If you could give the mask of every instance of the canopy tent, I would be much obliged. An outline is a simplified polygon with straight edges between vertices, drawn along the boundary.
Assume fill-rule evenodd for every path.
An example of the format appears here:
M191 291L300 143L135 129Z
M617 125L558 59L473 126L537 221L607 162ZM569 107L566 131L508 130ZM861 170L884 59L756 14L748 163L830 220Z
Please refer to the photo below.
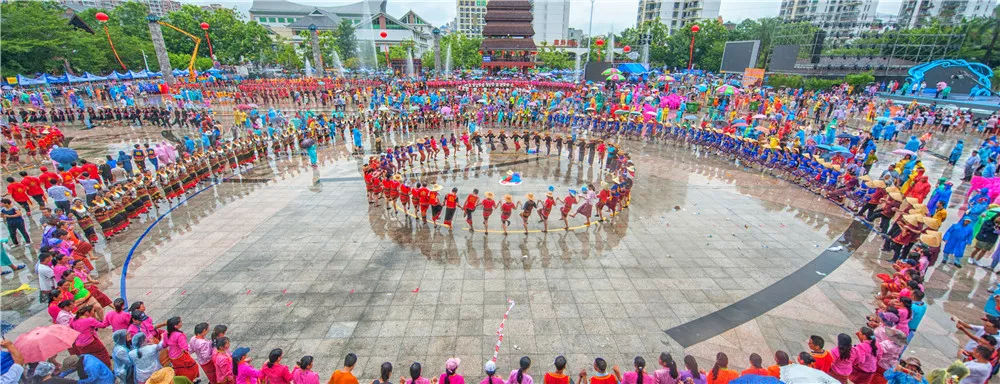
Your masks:
M45 81L50 84L62 84L69 83L69 79L67 75L55 76L46 74L45 76L44 74Z
M649 70L643 65L638 63L623 63L618 66L617 69L622 72L632 74L640 74L645 73Z

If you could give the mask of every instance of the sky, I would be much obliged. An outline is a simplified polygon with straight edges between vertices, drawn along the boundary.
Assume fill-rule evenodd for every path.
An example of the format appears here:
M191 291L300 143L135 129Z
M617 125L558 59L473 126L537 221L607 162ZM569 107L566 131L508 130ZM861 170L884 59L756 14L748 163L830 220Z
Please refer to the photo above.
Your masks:
M638 0L595 0L594 7L593 34L602 34L612 31L618 31L635 25ZM456 0L387 0L387 10L390 15L400 16L411 9L435 25L442 25L454 18L456 13ZM722 18L727 21L739 22L745 19L777 16L781 0L722 0L721 13ZM570 27L580 29L587 33L591 4L591 0L571 0ZM185 2L204 4L215 3L244 12L248 11L252 3L252 0L181 0ZM903 0L880 0L877 13L895 14ZM290 0L297 3L321 6L332 6L352 3L359 0L336 0L330 1L308 0Z

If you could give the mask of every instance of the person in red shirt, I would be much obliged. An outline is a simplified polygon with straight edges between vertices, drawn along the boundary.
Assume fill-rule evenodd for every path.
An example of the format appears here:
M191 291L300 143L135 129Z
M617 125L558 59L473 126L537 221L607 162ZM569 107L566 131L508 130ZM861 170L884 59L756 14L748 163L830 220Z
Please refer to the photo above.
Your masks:
M21 183L26 186L28 195L35 200L40 207L44 207L46 202L45 190L41 188L42 183L37 177L29 176L27 172L22 171L18 173L22 178Z
M504 196L504 202L501 206L501 225L503 229L504 234L507 235L507 226L510 224L509 219L511 215L513 210L518 204L512 203L512 195L508 194Z
M813 368L820 370L828 374L833 364L833 357L829 351L824 350L825 340L821 337L817 335L811 335L808 344L812 357L815 361L813 364Z
M550 186L550 191L546 192L546 198L541 205L538 211L538 213L541 219L539 221L543 223L544 227L542 231L543 233L547 232L548 226L547 221L553 208L555 204L555 199L553 198L553 194Z
M430 206L432 213L432 220L436 229L438 226L437 221L441 213L442 209L442 205L440 200L438 191L442 189L443 187L437 184L433 184L429 189L428 198L428 202Z
M79 165L75 162L72 162L69 171L73 176L74 179L79 179L83 172L85 171L83 167Z
M485 198L480 204L483 208L484 227L484 231L487 236L488 234L488 221L494 210L497 206L497 202L493 199L495 194L492 192L485 192Z
M100 172L96 164L91 163L86 160L81 160L81 167L83 171L88 173L93 180L100 181Z
M430 205L430 190L425 186L421 184L418 184L418 188L416 194L419 204L421 217L426 223L427 217L427 210Z
M55 184L56 181L60 180L59 176L56 173L48 171L47 167L40 167L41 174L39 175L39 179L42 183L45 190L46 190Z
M477 206L479 199L478 193L479 193L478 189L474 189L472 193L467 196L463 205L464 212L467 224L469 225L469 229L470 233L474 231L472 220L472 216Z
M399 200L403 207L403 213L407 215L408 220L408 210L410 203L410 199L411 187L404 182L399 181L398 185L399 193ZM399 178L402 180L402 177Z
M38 157L37 159L38 150L38 146L33 139L28 139L25 143L25 147L28 155L34 163L38 163Z
M457 208L457 204L458 198L457 194L458 190L457 188L452 188L451 192L445 196L445 214L444 223L449 229L449 231L453 230L452 224L452 220L454 215Z
M76 178L71 171L66 171L61 168L59 168L60 173L59 176L63 184L63 186L70 190L73 197L76 197L76 184L75 182Z
M399 189L398 184L401 179L400 175L396 174L391 178L387 178L383 183L383 192L386 196L386 210L390 210L390 204L398 213L398 207L395 202L399 195Z
M749 357L750 367L745 370L741 372L741 376L750 375L768 376L769 374L767 370L761 365L763 364L762 357L756 353L752 353Z
M572 211L572 207L577 201L575 195L578 193L574 190L569 190L569 194L567 195L565 199L556 199L561 203L565 205L561 208L562 222L564 220L565 230L568 230L568 214Z
M544 375L543 384L570 384L571 380L564 372L566 368L567 361L564 356L557 356L554 362L555 372L548 372Z
M602 223L605 219L603 215L603 209L608 203L611 197L610 191L606 182L601 182L601 191L597 194L598 200L596 206L599 217Z
M29 195L27 193L27 187L23 184L17 181L12 177L8 177L5 179L7 183L7 193L3 196L8 196L24 208L29 217L31 214L31 207Z

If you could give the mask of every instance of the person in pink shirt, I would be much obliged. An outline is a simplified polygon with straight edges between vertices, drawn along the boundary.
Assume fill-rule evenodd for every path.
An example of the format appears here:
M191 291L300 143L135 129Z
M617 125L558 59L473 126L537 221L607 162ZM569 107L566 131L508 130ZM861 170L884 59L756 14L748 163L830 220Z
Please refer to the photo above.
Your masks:
M442 373L438 381L439 384L466 384L463 376L457 374L457 369L461 363L461 360L458 358L449 358L446 362L446 369L444 373Z
M180 329L182 326L182 321L180 317L172 317L166 322L165 343L170 360L176 376L183 376L193 381L197 379L200 373L197 364L188 353L190 349L186 336Z
M216 349L216 352L212 359L213 359L214 369L216 373L216 383L221 384L233 384L235 381L235 375L232 357L230 355L228 350L230 345L228 337L222 337L213 339L213 343Z
M102 328L107 328L109 324L105 321L97 321L94 317L94 306L86 305L77 310L75 319L70 322L70 327L80 333L75 341L73 346L70 351L72 354L79 355L89 354L95 356L110 368L112 367L110 355L106 348L99 338L97 333L97 329Z
M669 353L664 352L660 355L659 360L660 366L664 368L655 370L654 375L654 380L655 384L674 384L678 381L679 373L676 363Z
M236 379L235 384L257 384L262 377L260 371L251 366L252 358L247 356L250 351L250 349L246 347L240 347L235 349L232 355L232 360L233 372Z
M505 382L502 378L495 376L496 371L497 369L496 364L492 361L487 361L484 366L484 371L487 376L480 384L502 384Z
M533 384L533 378L527 374L527 370L530 368L531 362L530 358L524 355L519 362L519 369L512 371L506 383L507 384Z
M131 314L124 310L125 301L121 298L116 298L113 302L113 311L109 312L105 314L105 321L107 321L113 331L124 330L128 329L128 328L131 323Z
M296 366L292 373L292 381L296 384L319 384L319 375L312 371L313 361L313 356L304 356L296 365ZM390 372L391 374L391 367Z
M208 332L209 323L199 323L194 330L195 335L189 340L189 350L194 356L195 361L202 369L208 379L209 384L216 384L217 378L213 362L214 350L212 342L205 338Z
M853 341L849 335L842 333L837 338L838 343L837 348L830 349L833 361L829 374L842 383L846 383L853 370L853 367L857 357L853 350Z
M634 360L635 371L625 372L622 376L621 384L634 384L638 383L639 374L642 373L642 383L649 384L653 384L656 380L645 371L646 362L641 356L637 356Z
M877 369L877 363L882 358L883 350L881 346L876 342L874 331L868 327L862 327L856 334L859 340L858 344L854 345L851 354L858 356L855 361L853 370L849 377L851 382L855 384L866 384L870 383Z
M269 354L268 361L261 366L260 371L262 378L265 379L268 384L288 384L292 381L293 377L287 366L281 364L283 352L280 348L274 348Z
M422 367L419 362L414 362L409 368L410 376L409 380L403 377L400 378L400 384L431 384L431 381L424 377L421 377ZM434 379L434 384L437 384L437 378Z

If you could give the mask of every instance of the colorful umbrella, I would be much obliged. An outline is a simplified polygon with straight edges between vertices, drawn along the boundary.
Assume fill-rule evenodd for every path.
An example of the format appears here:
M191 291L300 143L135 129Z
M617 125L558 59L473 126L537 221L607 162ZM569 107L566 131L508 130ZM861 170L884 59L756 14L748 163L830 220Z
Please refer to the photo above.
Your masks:
M611 81L620 81L625 80L625 77L619 74L615 73L608 76L607 76L606 80Z
M615 74L620 74L621 72L615 68L609 68L605 70L602 73L603 76L607 76Z
M716 93L724 95L732 95L736 93L737 92L737 88L731 85L725 85L721 86L716 89Z
M80 333L67 326L55 324L36 328L20 336L15 340L14 345L23 357L26 363L31 363L44 361L72 347L76 339Z
M754 119L765 119L768 117L765 115L761 114L757 114L751 117Z
M672 82L676 80L676 79L671 76L667 75L661 75L657 77L657 81L660 82Z
M906 155L914 156L918 155L914 152L909 150L903 149L899 149L892 151L893 154L902 155Z

